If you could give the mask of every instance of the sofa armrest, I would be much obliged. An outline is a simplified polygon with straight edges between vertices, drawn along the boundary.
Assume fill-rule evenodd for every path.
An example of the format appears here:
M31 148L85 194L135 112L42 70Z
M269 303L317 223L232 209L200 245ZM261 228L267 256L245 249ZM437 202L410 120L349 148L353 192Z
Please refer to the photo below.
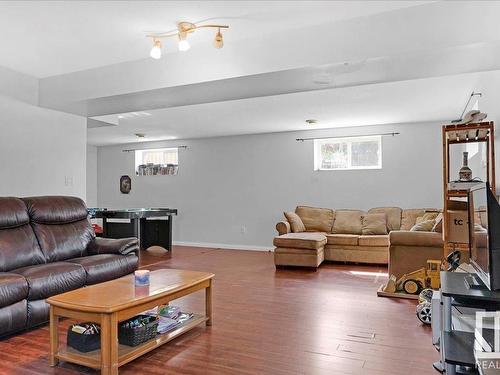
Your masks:
M96 237L92 242L90 242L87 248L87 252L91 255L102 254L116 254L127 255L133 253L138 254L139 248L138 239L134 237L130 238L117 239L113 239Z
M442 237L442 233L434 232L412 231L391 231L389 235L389 241L390 245L409 246L434 247L443 247L444 243Z
M405 274L415 271L426 266L428 260L442 260L443 256L444 243L442 237L442 233L431 232L401 231L391 231L389 235L389 275L395 275L398 279Z
M276 229L280 235L286 234L291 232L291 228L289 222L287 221L281 221L276 224Z

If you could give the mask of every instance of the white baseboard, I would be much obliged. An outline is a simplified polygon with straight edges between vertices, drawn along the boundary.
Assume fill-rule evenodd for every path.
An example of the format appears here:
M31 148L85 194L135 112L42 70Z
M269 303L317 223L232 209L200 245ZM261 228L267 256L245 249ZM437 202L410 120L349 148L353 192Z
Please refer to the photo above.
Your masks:
M200 247L212 248L227 249L241 250L252 251L262 251L271 252L275 249L271 247L260 246L242 245L230 244L226 244L204 243L193 242L179 241L173 241L173 245L183 246Z

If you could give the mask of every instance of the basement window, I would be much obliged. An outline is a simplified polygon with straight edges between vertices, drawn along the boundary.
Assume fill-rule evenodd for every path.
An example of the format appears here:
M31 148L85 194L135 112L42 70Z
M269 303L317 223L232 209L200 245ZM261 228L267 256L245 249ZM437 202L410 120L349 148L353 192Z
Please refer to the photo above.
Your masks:
M178 171L178 148L161 148L157 149L135 150L135 167L136 175L140 176L161 175L176 175Z
M318 139L314 140L314 170L345 170L368 169L382 169L382 157L381 136L363 136L359 137Z

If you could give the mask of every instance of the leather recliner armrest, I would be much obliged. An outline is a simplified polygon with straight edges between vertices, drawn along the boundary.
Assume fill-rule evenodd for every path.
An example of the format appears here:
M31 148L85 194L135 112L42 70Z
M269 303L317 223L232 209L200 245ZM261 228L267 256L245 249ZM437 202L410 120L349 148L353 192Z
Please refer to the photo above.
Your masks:
M434 232L412 231L391 231L389 235L389 240L390 246L412 246L435 247L443 247L442 233Z
M138 239L134 237L129 238L117 239L113 239L96 237L93 241L88 244L87 250L90 255L103 254L118 254L127 255L133 253L138 254L139 246Z
M289 222L287 221L281 221L276 224L276 229L280 235L286 234L291 232L291 228Z

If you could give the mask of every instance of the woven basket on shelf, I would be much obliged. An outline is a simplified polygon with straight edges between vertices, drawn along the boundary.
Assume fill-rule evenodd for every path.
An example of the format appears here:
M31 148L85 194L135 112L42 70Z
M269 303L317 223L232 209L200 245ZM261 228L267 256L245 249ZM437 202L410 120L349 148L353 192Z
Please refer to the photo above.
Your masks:
M118 331L119 343L129 346L136 346L140 344L150 340L156 337L158 324L159 322L158 317L145 315L139 315L121 323L120 323ZM124 326L130 321L136 320L137 319L147 319L150 321L142 326L131 328Z

